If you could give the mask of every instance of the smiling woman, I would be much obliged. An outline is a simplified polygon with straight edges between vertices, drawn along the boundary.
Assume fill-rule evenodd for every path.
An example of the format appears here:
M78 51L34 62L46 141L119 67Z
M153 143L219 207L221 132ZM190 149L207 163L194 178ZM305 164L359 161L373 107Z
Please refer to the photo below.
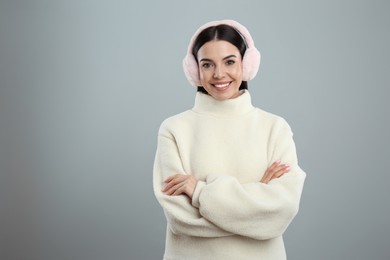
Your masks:
M301 194L306 175L298 165L295 146L290 127L284 119L253 106L246 82L256 76L260 61L260 56L247 29L237 22L230 20L222 20L208 23L200 27L191 39L187 54L183 62L185 73L191 85L198 88L193 108L165 120L160 126L153 178L154 192L166 215L167 223L166 245L164 259L168 260L191 259L260 259L285 260L286 256L282 235L298 212Z
M221 100L239 97L239 91L242 80L242 65L241 56L238 49L232 44L226 41L220 40L214 40L206 43L199 49L198 56L200 71L200 80L203 87L214 99Z

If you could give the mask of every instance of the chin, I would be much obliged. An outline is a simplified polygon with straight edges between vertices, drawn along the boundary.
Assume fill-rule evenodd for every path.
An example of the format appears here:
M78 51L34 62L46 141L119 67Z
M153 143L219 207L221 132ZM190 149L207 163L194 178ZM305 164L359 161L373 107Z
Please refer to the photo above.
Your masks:
M214 96L212 97L218 100L222 100L231 99L237 97L239 94L239 92L234 92L230 93L212 93L211 96Z

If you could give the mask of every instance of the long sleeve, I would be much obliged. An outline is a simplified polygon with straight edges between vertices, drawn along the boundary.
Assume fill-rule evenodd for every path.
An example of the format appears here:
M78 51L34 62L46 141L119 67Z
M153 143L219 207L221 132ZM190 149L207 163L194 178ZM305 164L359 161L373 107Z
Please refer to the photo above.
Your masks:
M171 136L162 126L158 138L158 145L155 160L153 182L154 192L157 199L163 208L167 220L170 228L173 233L182 235L202 237L219 237L232 235L231 233L224 230L214 224L201 216L198 208L192 206L189 198L183 195L177 196L170 196L166 195L161 192L163 181L169 176L180 173L185 174L176 143L173 136Z
M277 160L280 160L291 165L291 170L283 176L273 180L267 184L260 183L260 182L241 184L235 177L218 174L210 174L205 182L201 182L196 188L192 202L195 206L199 207L199 211L202 216L221 228L230 232L255 239L262 240L273 238L281 236L297 213L299 207L299 203L304 181L306 175L298 165L295 146L290 128L284 120L279 120L272 130L270 136L268 151L269 158L268 159L269 164Z

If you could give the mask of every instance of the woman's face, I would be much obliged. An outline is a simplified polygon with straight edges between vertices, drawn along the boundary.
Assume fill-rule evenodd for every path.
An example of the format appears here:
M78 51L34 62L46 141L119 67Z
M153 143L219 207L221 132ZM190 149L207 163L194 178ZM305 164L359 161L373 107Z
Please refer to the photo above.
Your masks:
M219 40L214 40L206 43L198 50L197 57L199 66L200 80L203 88L215 99L220 100L230 99L239 96L239 88L242 82L242 60L241 55L237 47L227 41Z

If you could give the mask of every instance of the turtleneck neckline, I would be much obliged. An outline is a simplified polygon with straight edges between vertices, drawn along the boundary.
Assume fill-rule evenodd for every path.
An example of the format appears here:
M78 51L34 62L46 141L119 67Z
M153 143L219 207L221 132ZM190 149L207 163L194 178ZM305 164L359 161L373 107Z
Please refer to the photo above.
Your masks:
M254 108L251 102L251 97L249 91L243 89L243 93L239 96L233 99L221 100L214 99L212 96L199 92L196 93L195 104L192 110L197 113L206 114L216 116L222 116L226 117L233 116L243 115L249 112Z

